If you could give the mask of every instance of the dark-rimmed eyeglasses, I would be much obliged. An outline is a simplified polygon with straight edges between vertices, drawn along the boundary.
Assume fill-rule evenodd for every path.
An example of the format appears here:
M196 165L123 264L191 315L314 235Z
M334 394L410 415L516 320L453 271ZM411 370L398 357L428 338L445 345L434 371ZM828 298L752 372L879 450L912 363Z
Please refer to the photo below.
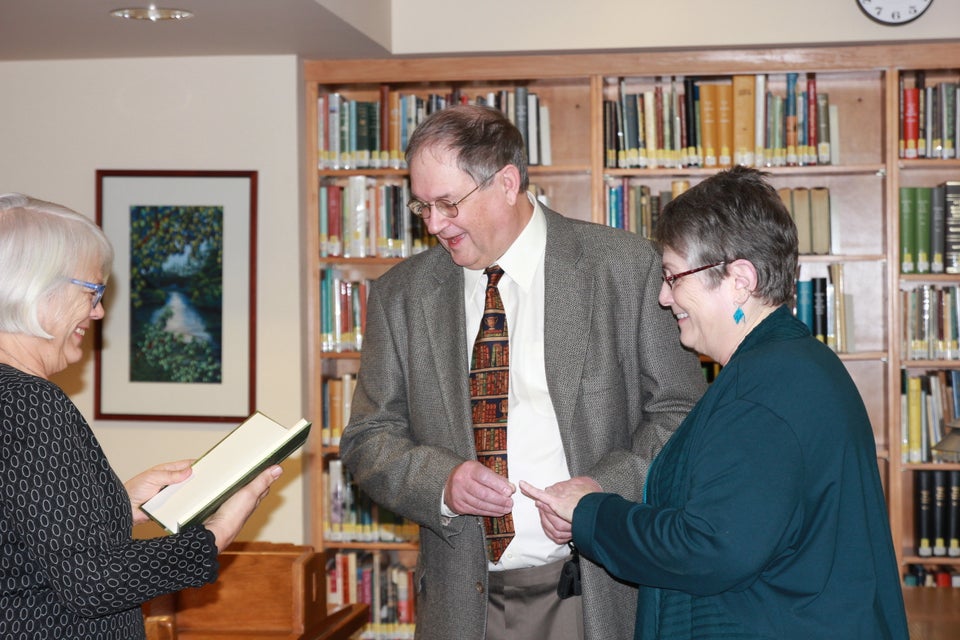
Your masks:
M96 308L101 301L105 292L106 284L101 284L93 283L77 279L68 280L72 283L85 288L93 292L92 304L92 308Z
M433 202L426 202L416 199L411 200L407 204L408 209L415 215L425 220L430 218L431 214L431 208L435 209L443 216L447 218L456 218L459 212L458 205L484 186L496 175L496 172L480 182L469 192L455 202L451 202L443 198L438 199Z
M677 274L669 275L665 269L662 272L663 282L669 286L672 289L677 281L682 278L714 267L725 265L725 261L715 263L706 265L692 269Z

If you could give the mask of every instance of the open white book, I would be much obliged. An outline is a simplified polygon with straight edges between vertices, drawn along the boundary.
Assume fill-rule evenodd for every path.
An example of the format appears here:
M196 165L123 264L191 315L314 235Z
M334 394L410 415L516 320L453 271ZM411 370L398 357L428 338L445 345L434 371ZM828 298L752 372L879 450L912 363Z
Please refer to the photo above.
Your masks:
M312 424L303 418L289 429L257 411L193 463L191 476L182 482L167 486L141 506L142 510L167 530L174 533L187 526L201 523L219 508L221 504L270 465L279 463L304 444Z

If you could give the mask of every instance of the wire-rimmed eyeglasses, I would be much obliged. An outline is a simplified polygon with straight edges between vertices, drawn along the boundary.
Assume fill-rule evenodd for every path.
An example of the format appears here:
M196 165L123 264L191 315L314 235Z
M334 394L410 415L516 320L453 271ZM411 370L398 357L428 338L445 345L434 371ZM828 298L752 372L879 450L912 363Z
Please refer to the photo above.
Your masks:
M690 275L715 267L725 265L727 261L723 261L706 265L692 269L677 274L669 275L664 268L662 271L663 282L667 284L672 289L676 281L686 276Z
M431 216L431 207L435 209L443 216L447 218L456 218L459 212L458 205L474 193L486 185L496 174L496 172L480 182L469 192L455 202L451 202L445 198L441 198L431 202L426 202L416 199L410 200L407 204L408 209L415 215L425 220Z
M105 292L106 284L93 283L77 279L72 279L71 277L70 282L90 290L93 292L92 304L92 308L96 308L101 301Z

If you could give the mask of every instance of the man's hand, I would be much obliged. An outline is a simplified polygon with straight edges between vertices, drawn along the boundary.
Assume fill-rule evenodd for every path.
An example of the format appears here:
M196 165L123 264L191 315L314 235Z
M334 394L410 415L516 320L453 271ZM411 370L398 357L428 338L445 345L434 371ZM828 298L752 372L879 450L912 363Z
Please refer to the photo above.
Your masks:
M516 492L516 487L506 479L477 461L466 461L454 468L447 480L444 493L444 501L448 508L457 514L499 517L511 512L513 505L512 495Z
M153 497L164 487L184 480L191 475L192 460L182 460L158 465L141 473L127 481L125 485L131 504L134 525L149 521L149 516L140 509L141 505Z

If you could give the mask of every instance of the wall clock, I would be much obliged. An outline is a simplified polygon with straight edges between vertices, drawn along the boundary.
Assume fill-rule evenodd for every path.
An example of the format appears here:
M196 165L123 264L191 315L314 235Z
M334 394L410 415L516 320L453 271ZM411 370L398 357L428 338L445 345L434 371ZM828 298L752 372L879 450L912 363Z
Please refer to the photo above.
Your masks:
M857 5L870 18L878 23L890 26L899 26L913 21L920 17L932 4L933 0L856 0Z

